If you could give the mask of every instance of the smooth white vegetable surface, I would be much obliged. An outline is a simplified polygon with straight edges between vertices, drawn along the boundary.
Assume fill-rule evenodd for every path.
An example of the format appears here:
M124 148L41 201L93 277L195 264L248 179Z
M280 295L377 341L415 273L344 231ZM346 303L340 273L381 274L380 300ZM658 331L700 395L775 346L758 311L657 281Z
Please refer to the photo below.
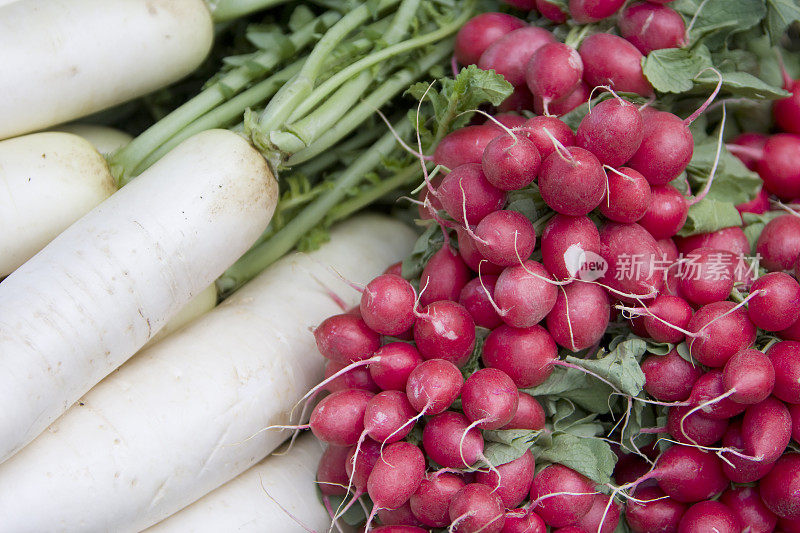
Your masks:
M209 130L186 140L144 173L63 232L34 257L0 283L0 402L9 407L0 411L0 458L4 460L31 440L93 386L142 347L178 311L244 253L266 227L276 204L277 184L261 155L242 138L226 130Z
M137 97L180 79L199 65L209 51L213 38L211 18L203 0L18 0L0 8L0 43L3 71L0 82L0 139L33 131L78 118Z
M280 260L209 313L146 350L101 382L25 449L0 466L0 529L14 532L97 531L137 531L157 523L248 469L281 443L290 433L284 430L257 431L268 426L287 423L290 407L323 376L323 364L310 329L332 314L342 312L315 277L337 292L350 306L361 298L327 267L333 267L353 282L365 283L410 251L414 238L412 230L397 221L374 215L349 220L333 231L331 241L311 254L293 254Z
M126 145L132 140L132 136L127 133L117 129L106 126L92 124L78 123L71 123L58 126L52 129L52 131L60 131L74 134L82 137L91 143L99 153L106 155L111 153Z
M0 141L0 242L0 277L7 275L31 257L71 224L99 204L117 189L104 159L90 143L78 136L66 133L45 132Z
M300 437L287 455L272 455L235 478L184 509L149 529L145 533L197 533L230 531L240 533L263 533L267 531L278 533L293 533L304 529L287 514L292 514L309 529L322 532L327 531L331 519L318 500L315 481L316 467L324 449L322 444L312 435L308 434Z
M171 318L167 324L156 333L148 342L145 347L152 345L214 308L217 302L217 298L218 294L216 285L212 283L208 287L193 298L176 314Z

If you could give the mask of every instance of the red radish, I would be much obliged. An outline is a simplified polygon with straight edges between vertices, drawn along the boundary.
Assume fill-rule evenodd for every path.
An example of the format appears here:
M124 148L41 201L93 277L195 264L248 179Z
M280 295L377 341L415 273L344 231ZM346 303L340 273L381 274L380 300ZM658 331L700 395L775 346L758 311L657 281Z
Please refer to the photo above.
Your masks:
M480 430L474 427L467 430L470 426L470 422L463 414L453 411L446 411L432 417L427 423L423 431L422 444L428 457L443 467L452 468L462 468L471 466L483 455L484 441Z
M526 64L538 49L548 44L555 43L556 40L552 33L542 28L531 26L527 26L515 30L494 42L481 56L477 63L480 68L486 70L494 70L514 86L524 85L526 80Z
M534 478L530 491L530 499L537 504L530 507L552 527L561 527L576 523L586 513L591 509L596 491L591 480L571 469L560 464L552 464L539 472ZM549 496L556 493L571 493Z
M471 274L467 266L460 257L449 245L445 245L431 257L423 270L420 280L420 304L424 306L437 301L448 300L457 301L462 289L471 278Z
M477 483L472 483L463 488L454 496L449 509L449 516L452 524L458 524L452 530L461 533L499 533L502 529L505 521L504 510L500 497L488 486Z
M438 165L442 165L452 170L461 165L471 163L480 163L486 146L499 134L496 126L485 124L467 126L453 131L444 137L437 146L434 153L434 162Z
M609 495L597 494L593 496L593 504L589 511L581 518L577 524L581 532L598 533L613 533L616 529L619 523L620 517L620 507L617 503L612 501L609 506Z
M778 217L770 221L764 228L756 243L756 251L761 257L760 265L770 271L791 270L800 255L800 218L787 214Z
M642 141L643 131L643 122L640 112L636 106L620 98L612 98L599 103L593 107L580 123L576 133L576 145L592 152L599 160L603 164L615 167L621 166L635 153Z
M761 480L759 487L762 500L767 507L780 518L795 520L800 519L800 453L786 453L777 461L770 472Z
M486 368L475 371L466 381L461 390L462 409L467 418L479 428L484 429L498 429L508 423L513 417L517 410L519 395L516 385L504 371L493 368Z
M478 251L476 241L462 228L457 228L457 234L458 246L460 255L465 264L473 271L483 274L498 274L503 270L502 266L496 265L490 262Z
M676 237L675 241L680 252L684 254L687 254L701 247L728 251L736 255L749 255L751 247L744 232L741 227L734 226L709 233L700 234L687 237Z
M747 132L739 135L725 145L731 153L741 160L744 165L750 170L756 171L758 162L763 156L763 148L769 136L763 133Z
M679 524L678 533L703 533L712 531L716 533L740 533L742 529L742 525L735 514L727 507L723 504L716 501L704 501L692 505L684 514Z
M463 377L457 367L448 361L440 359L431 359L418 365L409 375L406 388L406 394L409 401L417 412L432 415L444 412L460 394L463 383Z
M506 4L510 5L519 9L527 10L531 10L535 8L535 0L503 0Z
M370 529L374 533L427 533L426 529L420 527L407 525L385 525L377 527Z
M516 17L502 13L491 12L477 15L464 24L457 33L455 45L455 56L459 63L463 65L476 64L483 53L491 44L510 32L526 25L524 21Z
M477 226L475 230L477 251L494 264L504 266L515 265L527 259L534 250L536 239L535 229L529 219L519 212L508 210L499 210L488 214Z
M684 502L698 502L709 498L723 491L728 484L722 470L722 463L717 456L690 446L674 445L661 454L656 463L656 467L647 475L658 480L659 487L673 499Z
M605 200L600 203L599 210L609 220L622 223L630 223L635 222L642 218L647 211L650 203L651 188L646 179L637 171L627 167L621 167L616 170L605 169L608 183L608 194Z
M409 420L418 413L410 403L405 393L401 391L392 390L382 392L371 398L366 407L364 415L364 428L369 437L378 442L386 444L404 439L414 426Z
M470 225L478 224L487 214L502 208L506 199L506 193L495 187L489 182L483 172L481 165L476 163L468 163L454 168L442 181L437 190L437 194L442 205L446 212L457 221L463 223L466 215L466 223Z
M772 272L754 281L751 287L751 294L756 294L748 303L748 316L756 326L767 331L775 331L782 330L790 326L800 318L800 284L790 275L780 272Z
M374 279L365 287L360 304L361 317L370 328L378 333L385 335L398 335L411 328L415 320L414 311L416 296L414 289L408 281L396 275L384 274Z
M644 387L648 394L663 402L673 402L687 400L695 383L704 372L698 365L693 365L684 359L674 349L665 355L650 355L642 362L641 366L646 378Z
M576 21L582 24L593 22L609 17L618 11L624 3L624 0L569 0L569 12Z
M687 508L686 504L665 496L664 492L657 487L642 487L635 490L634 497L640 501L630 500L626 506L625 515L628 525L634 533L645 533L660 532L664 533L677 532L678 525Z
M766 463L772 463L778 459L785 450L791 438L791 417L784 403L771 396L765 400L746 409L742 422L742 437L745 453L754 457L762 457L762 461Z
M557 101L549 102L548 110L551 115L561 116L571 111L582 104L588 102L591 89L582 80L568 95ZM538 114L544 115L545 113L543 100L536 96L532 96L533 104L533 110Z
M679 255L678 249L675 242L672 238L666 238L657 240L657 244L661 252L661 256L663 260L667 263L672 264L678 259Z
M380 360L369 365L369 372L375 383L383 390L395 390L404 391L410 373L424 360L413 345L402 342L393 342L383 346L375 352L375 358L380 357Z
M787 200L792 200L800 196L800 135L785 133L771 136L766 142L763 149L763 157L759 160L757 168L759 174L768 190L782 199Z
M800 319L793 324L787 328L776 333L782 339L789 340L800 341Z
M346 469L345 463L350 451L350 447L329 445L323 453L318 464L316 480L320 490L323 495L342 495L346 494L346 488L349 483L349 479Z
M563 151L560 149L550 155L543 161L540 171L538 181L540 192L545 203L559 213L574 216L587 214L600 204L605 194L605 175L598 159L590 151L577 147L570 147Z
M539 263L530 260L518 265L507 267L498 278L494 292L494 299L497 305L501 310L501 318L508 325L519 328L527 328L533 326L545 318L555 304L558 290L546 269Z
M482 168L486 178L490 184L499 189L505 191L521 189L531 183L536 179L541 162L541 157L534 143L523 136L512 137L506 134L497 137L487 145L482 158Z
M475 278L466 284L462 290L459 299L459 303L465 307L472 317L477 326L489 329L494 329L504 322L492 305L491 300L498 277L494 275L483 275L479 278Z
M348 478L348 487L352 479L352 484L360 493L366 491L368 479L371 472L381 453L381 445L377 442L368 438L361 443L350 447L345 463L345 467Z
M692 157L694 144L693 137L685 122L678 117L668 112L654 111L643 115L644 127L644 133L642 142L639 148L628 162L628 166L642 173L651 185L664 185L676 178L686 167Z
M527 450L522 456L510 462L497 466L495 471L484 472L480 471L476 473L475 481L491 487L501 499L505 509L511 509L517 506L528 496L534 475L535 461L533 454Z
M427 531L420 526L425 525L415 517L408 502L396 509L378 509L377 515L382 524L389 526L400 527L411 527L413 531Z
M443 209L442 204L431 189L435 190L441 183L444 177L444 174L438 174L430 179L430 187L426 186L421 189L418 194L417 199L419 203L417 211L420 219L435 219L431 211L437 212ZM430 206L425 203L427 202Z
M689 204L686 198L671 184L652 186L649 201L649 207L642 218L637 222L657 239L672 237L683 227L688 215Z
M370 370L365 366L358 366L346 372L328 383L323 389L333 392L346 389L363 389L375 393L379 392L381 389L374 381L370 374ZM330 377L349 366L329 360L328 361L325 368L325 379Z
M767 350L766 354L769 358L775 370L775 385L773 391L774 396L785 402L796 404L800 403L800 342L794 341L783 341L773 345Z
M525 84L514 87L511 95L507 98L497 107L498 111L504 112L530 110L533 104L533 97ZM515 128L521 126L524 121L524 117L520 117L522 120L518 123L510 124L503 124L510 128Z
M627 6L622 12L617 22L621 36L637 47L642 54L646 55L655 50L667 48L681 48L686 45L685 36L686 31L683 19L676 11L668 7L647 2L636 2Z
M607 261L608 269L603 279L605 284L614 289L613 295L624 298L628 295L635 295L641 298L653 298L659 293L663 284L663 274L656 268L660 250L655 240L649 232L635 223L628 224L608 223L600 231L601 246L600 255Z
M636 93L644 96L649 96L653 94L653 88L644 76L642 69L642 54L630 43L621 37L606 33L597 33L585 38L579 49L584 67L584 81L591 87L610 85L615 91Z
M749 201L735 205L740 214L748 213L762 214L770 210L770 206L769 193L765 188L761 187L755 197Z
M535 144L540 154L543 161L553 153L555 152L556 148L550 136L554 137L560 143L565 146L573 146L575 142L574 134L570 128L562 121L555 117L541 116L537 116L527 120L519 129L518 133L524 135Z
M340 314L325 319L314 331L314 335L318 349L324 357L341 364L347 364L352 362L370 358L380 346L380 335L369 327L361 317L351 314Z
M677 343L683 340L685 335L681 330L685 330L693 315L691 307L683 298L666 294L660 294L648 307L649 312L643 316L644 325L650 337L659 342ZM680 329L680 330L670 326L670 324Z
M600 242L599 231L592 221L586 216L571 217L566 215L557 214L549 220L542 233L541 247L544 266L557 279L564 280L577 277L581 263L582 253L585 260L589 260L590 254L599 254L600 248Z
M416 446L407 442L396 442L386 447L370 473L367 486L368 492L376 508L394 509L406 503L418 487L425 473L425 459L421 450Z
M773 531L777 522L777 517L765 507L760 497L758 487L742 486L727 489L719 499L720 503L724 504L734 513L741 524L749 527L751 533L769 533Z
M505 523L501 533L547 533L547 527L543 519L534 512L520 508L506 511L505 516Z
M557 101L569 95L577 86L580 82L583 74L583 65L580 56L576 50L566 44L554 42L540 47L533 54L525 67L525 79L530 90L533 95L542 99L546 115L550 102Z
M773 115L778 126L783 131L798 134L800 134L800 80L792 80L784 70L784 88L788 91L792 93L789 97L775 101L773 105Z
M545 424L545 414L542 406L534 397L520 391L519 396L519 402L517 410L512 420L500 429L520 429L539 430L544 428ZM798 413L797 417L800 417L800 413ZM795 423L796 427L800 423ZM800 431L800 426L797 430Z
M764 477L772 468L773 464L744 458L729 452L722 452L725 459L723 466L723 471L727 478L736 483L748 483L756 481ZM744 450L745 445L742 434L742 424L740 420L736 420L729 424L728 428L722 440L722 446L728 449Z
M413 513L424 525L431 527L447 527L450 523L448 511L450 502L454 496L465 484L461 477L451 473L441 472L434 472L426 475L420 484L417 490L410 498L410 505Z
M558 349L553 339L546 329L538 325L523 329L502 325L491 332L487 337L483 348L482 361L487 367L500 369L510 377L518 388L529 388L543 383L552 372L553 368L553 362L558 358Z
M784 533L800 533L800 519L793 520L783 519L778 519L778 525L781 529L777 531L781 531Z
M364 430L364 413L369 400L374 396L371 392L359 389L349 389L336 392L325 398L314 408L309 421L309 426L316 437L323 442L338 446L352 446L356 444Z
M563 11L559 5L548 0L536 0L535 2L536 8L542 16L557 24L563 24L567 19L567 14Z
M737 415L745 411L748 405L736 403L725 394L731 392L724 387L722 372L716 369L711 369L703 375L696 381L689 399L692 404L698 406L705 404L699 411L705 416L717 419L726 419ZM714 400L712 404L710 400Z
M645 461L642 457L632 453L623 453L617 449L613 451L617 454L617 461L614 468L613 476L617 484L620 485L631 483L644 475L650 470L650 464ZM656 483L654 481L650 482L645 482L642 486Z
M707 446L711 446L722 438L728 426L727 420L714 419L704 416L699 411L686 416L690 411L690 407L670 407L668 415L667 430L678 442Z
M524 116L514 112L502 112L494 115L493 120L487 119L486 124L497 126L497 122L510 129L522 126L527 120ZM500 128L502 131L506 131Z
M790 414L792 421L792 438L796 443L800 444L800 404L787 404ZM521 398L525 395L521 394Z
M750 405L756 404L766 399L772 392L775 381L775 371L770 360L763 352L753 349L746 349L732 356L725 365L723 372L723 384L726 389L736 391L729 397L736 402Z
M734 286L733 272L735 264L735 259L729 252L708 248L698 248L686 255L684 263L680 264L678 268L681 276L680 285L680 292L690 301L699 305L703 305L726 300Z
M598 285L575 280L570 284L560 288L557 299L552 311L546 317L547 328L556 343L574 352L588 348L599 342L604 334L610 319L610 305L605 291Z
M726 301L706 304L698 310L687 325L687 330L696 334L688 340L690 352L695 359L702 364L713 367L723 367L729 358L738 352L749 347L755 341L757 330L749 319L745 310L740 307L735 309L736 304Z

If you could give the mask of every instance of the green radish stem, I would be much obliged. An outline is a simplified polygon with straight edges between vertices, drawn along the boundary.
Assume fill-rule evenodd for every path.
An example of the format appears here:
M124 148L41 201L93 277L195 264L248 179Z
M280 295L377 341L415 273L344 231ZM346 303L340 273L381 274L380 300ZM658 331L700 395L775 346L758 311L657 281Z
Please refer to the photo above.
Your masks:
M216 23L228 21L246 16L246 15L278 5L287 3L287 0L205 0L213 19Z

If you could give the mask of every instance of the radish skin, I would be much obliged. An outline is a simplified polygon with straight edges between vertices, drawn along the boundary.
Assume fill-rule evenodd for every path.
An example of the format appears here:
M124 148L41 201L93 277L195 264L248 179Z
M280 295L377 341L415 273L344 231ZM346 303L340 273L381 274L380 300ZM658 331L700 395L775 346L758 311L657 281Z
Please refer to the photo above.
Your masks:
M147 1L115 0L19 0L0 8L0 48L3 52L3 72L14 74L0 77L0 140L75 119L138 97L178 80L196 68L207 55L213 40L213 29L210 13L202 0L151 0Z
M330 518L322 505L317 502L315 479L316 468L323 451L321 443L311 435L303 435L287 455L272 455L194 503L147 530L146 533L202 533L212 531L235 531L239 533L287 532L302 531L301 526L290 517L287 511L296 517L307 527L316 531L327 531L330 524Z
M116 186L103 157L85 140L75 135L66 133L46 132L0 141L0 226L3 230L0 234L0 278L9 274L34 255L66 228L116 191Z
M152 337L144 347L149 347L212 309L216 306L218 294L216 284L211 284L205 289L193 298L170 319L168 323Z
M227 130L208 130L185 141L141 175L66 230L0 284L0 399L15 408L0 412L0 460L4 460L35 437L89 389L136 352L194 296L204 289L249 248L267 226L277 200L277 185L263 157L242 138Z
M331 241L315 252L284 257L212 311L137 356L98 385L32 443L0 467L0 514L4 530L19 532L75 530L92 531L140 531L173 514L254 465L289 436L286 430L259 430L272 425L290 423L288 413L297 400L323 377L323 362L309 329L341 309L314 277L337 292L349 307L358 302L361 295L347 286L327 266L335 268L345 279L365 284L410 251L414 241L413 232L401 223L380 217L368 216L348 221L333 231Z
M127 145L133 138L131 135L118 129L100 125L81 123L70 123L53 128L51 131L57 131L75 134L85 139L91 143L100 154L107 155Z

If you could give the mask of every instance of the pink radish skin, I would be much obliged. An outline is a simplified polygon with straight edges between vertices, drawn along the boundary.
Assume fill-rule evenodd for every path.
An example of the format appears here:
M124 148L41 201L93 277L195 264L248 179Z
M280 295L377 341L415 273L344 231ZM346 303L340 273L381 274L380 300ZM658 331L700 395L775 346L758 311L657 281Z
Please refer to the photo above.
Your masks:
M422 357L413 345L402 342L394 342L385 345L375 352L375 356L380 357L380 361L369 364L369 372L375 383L383 390L392 390L405 391L408 377L414 369L423 362Z
M636 223L628 224L608 223L601 229L600 234L601 245L600 254L608 264L608 270L603 279L605 284L622 293L638 295L642 298L653 298L660 291L664 281L663 275L656 267L660 252L655 240L649 232ZM625 296L611 292L612 296L625 298ZM636 257L636 264L632 263Z
M549 273L541 264L534 261L526 261L520 265L507 267L498 278L494 292L494 299L496 304L502 311L502 320L508 325L519 328L526 328L531 327L543 320L552 309L556 301L558 290L551 280Z
M565 280L573 277L568 268L565 259L565 255L570 248L576 247L581 251L599 254L600 248L600 238L598 229L590 219L585 216L573 217L557 214L549 220L542 233L541 247L544 266L554 277L560 280ZM570 265L574 268L577 265Z
M544 328L538 325L527 328L515 328L507 325L503 325L495 329L487 336L482 353L482 361L488 368L496 368L506 373L518 388L529 388L543 383L552 372L553 368L553 362L558 358L558 349L550 333Z
M767 507L780 518L792 520L800 520L800 453L786 453L777 461L770 472L761 480L759 487L762 500Z
M535 229L529 219L520 213L509 210L499 210L488 214L477 226L474 233L477 237L476 246L478 252L494 264L504 266L512 266L529 257L534 250L536 239Z
M364 428L371 439L383 444L387 444L399 441L405 438L414 427L414 423L407 423L418 413L409 402L405 393L401 391L384 391L371 398L366 407L364 418Z
M704 374L696 381L688 400L694 405L699 405L719 397L728 392L724 387L722 371L716 369L711 369ZM707 405L702 408L698 411L705 416L717 419L727 419L742 413L747 407L747 405L734 402L729 396L723 399Z
M792 438L796 443L800 444L800 404L787 404L790 414L792 421ZM521 398L523 396L521 393Z
M703 533L712 531L716 533L741 533L742 527L736 515L727 507L723 504L716 501L704 501L692 505L684 514L679 524L678 533Z
M455 55L458 62L463 65L476 64L480 57L489 46L510 32L526 25L524 21L516 17L501 13L483 13L472 18L458 31L455 44Z
M444 246L431 257L423 270L420 280L420 304L424 306L443 300L457 300L463 288L472 276L467 266L456 252L448 245Z
M334 392L346 389L363 389L375 393L379 392L382 389L376 384L371 376L370 371L366 366L359 366L352 369L329 382L324 389L330 392ZM329 360L326 365L324 378L326 379L348 366Z
M556 148L553 142L545 131L545 129L557 140L566 147L574 146L575 140L572 130L562 121L555 117L541 116L536 116L526 121L519 129L517 133L525 136L533 142L540 154L543 162L548 157L555 152Z
M502 529L505 521L504 510L500 497L488 486L478 483L472 483L463 488L454 496L449 509L449 517L452 523L457 521L457 527L453 529L459 533L499 533Z
M563 24L568 18L566 13L563 12L559 6L547 0L536 0L535 2L536 8L542 16L557 24Z
M499 484L497 473L492 471L476 473L475 482L490 486L501 499L505 509L510 509L516 507L528 496L534 475L535 463L533 455L530 451L526 451L522 456L508 463L496 466L497 470L500 474Z
M524 116L514 112L502 112L495 115L493 120L487 118L485 124L493 125L505 133L505 130L503 130L497 126L496 122L498 122L507 128L512 129L522 126L527 120Z
M422 444L425 451L429 458L445 468L464 468L473 465L483 453L484 441L480 430L474 427L466 431L471 422L461 413L453 411L446 411L432 417L427 423L423 431Z
M557 101L549 102L548 109L550 115L560 116L565 114L588 101L591 90L582 80L568 95ZM537 114L544 115L544 103L542 99L534 95L532 96L533 104L533 109Z
M530 110L532 105L533 97L525 84L513 88L512 94L501 103L497 108L498 111L505 112L514 112L526 110ZM506 127L513 128L518 127L522 124L514 124ZM523 118L522 122L524 122L524 116Z
M785 340L800 341L800 319L793 324L787 328L778 332L777 331L777 336Z
M775 101L773 105L773 115L778 126L783 131L800 134L800 80L790 80L787 75L783 75L785 79L784 88L793 94L789 97Z
M689 503L708 499L724 490L729 483L722 471L722 462L712 453L702 451L690 446L674 445L662 453L657 462L655 469L651 472L658 481L658 485L667 495L676 500Z
M595 487L591 480L571 469L560 464L553 464L543 469L535 476L530 489L530 500L534 501L546 495L561 492L570 492L576 495L564 495L550 496L540 500L538 504L533 510L551 527L560 527L575 524L586 513L590 510L594 501Z
M645 2L636 2L627 6L622 12L617 22L621 36L633 44L644 56L655 50L670 48L681 48L686 45L685 36L686 31L684 21L680 14L668 7Z
M638 223L643 227L657 240L674 236L683 227L688 215L689 205L685 197L670 184L653 186L651 190L648 209Z
M545 414L542 406L534 397L520 391L519 396L519 402L517 410L512 420L500 429L520 429L539 430L545 428Z
M538 180L541 195L546 204L559 213L572 216L586 215L600 204L605 195L605 175L598 159L590 151L577 147L568 147L565 153L555 152L548 156L542 163Z
M450 502L457 492L466 485L462 478L452 473L433 472L426 475L417 490L410 498L411 511L425 526L442 528L450 524L448 512Z
M444 166L452 170L464 164L474 163L479 164L486 146L499 134L496 126L484 124L485 125L472 125L457 129L444 137L437 146L434 153L434 160L435 164Z
M474 272L480 272L482 275L487 274L498 274L502 271L504 267L491 263L478 251L476 242L463 228L457 228L457 237L459 254L466 265Z
M658 487L644 487L636 490L633 495L639 500L647 503L640 503L631 500L626 506L625 515L628 525L634 533L676 533L681 518L687 509L687 505L671 498L660 499L666 495Z
M771 220L764 228L756 243L756 251L761 257L761 265L769 271L791 270L800 255L800 218L787 214Z
M421 189L417 197L419 202L417 211L419 215L419 218L426 220L434 218L431 212L431 208L435 213L443 209L442 205L438 198L431 191L427 185ZM444 177L444 174L439 174L430 179L430 187L435 190L441 183ZM426 199L430 205L430 208L425 204Z
M715 232L696 235L685 237L676 237L675 242L680 253L688 254L699 248L710 248L728 251L736 255L750 255L750 244L741 227L731 227L719 230Z
M613 476L617 484L621 485L633 482L647 473L650 469L650 465L639 456L635 454L622 453L616 451L618 458L613 471ZM642 486L654 485L655 481L645 481Z
M749 405L756 404L765 400L772 392L775 381L775 371L770 360L763 352L753 349L746 349L736 354L728 360L723 371L723 384L726 390L736 390L729 398L736 402Z
M771 136L765 143L763 150L763 156L757 166L758 173L764 182L765 187L771 192L784 200L792 200L800 196L800 135L788 133L782 133Z
M674 402L687 400L695 383L704 372L700 367L692 364L684 359L674 349L665 355L650 355L642 362L641 366L646 378L644 389L656 399L665 402Z
M416 298L415 290L408 281L398 276L384 274L372 280L365 288L360 305L361 316L364 321L372 330L384 335L398 335L408 330L414 323L414 309Z
M581 122L576 133L576 145L592 152L599 160L603 164L615 167L623 165L636 151L641 143L643 134L643 120L637 107L623 99L611 98L594 106Z
M485 176L490 184L500 190L507 191L520 189L530 184L536 179L541 162L541 157L535 145L529 140L522 136L515 138L505 134L496 138L487 145L482 158L482 168Z
M627 164L644 175L651 185L664 185L676 178L686 167L692 157L694 144L692 135L684 121L669 112L654 111L643 115L644 125L644 133L643 140L639 148Z
M730 453L724 452L724 456L727 462L723 462L723 472L728 479L736 483L749 483L757 481L765 476L772 468L774 464L761 461L755 461L743 458ZM722 446L728 448L733 448L739 450L744 450L745 445L742 434L742 424L740 420L736 420L731 422L722 440Z
M495 288L498 276L492 275L482 275L481 278L475 278L466 284L462 290L459 299L459 303L465 307L472 317L477 326L489 329L494 329L504 322L492 305L490 299L494 293Z
M404 525L385 525L370 529L372 533L428 533L428 530L420 527Z
M586 38L578 49L584 65L584 81L591 87L609 85L617 91L626 92L631 92L645 96L653 95L653 88L644 76L642 69L642 62L643 56L636 47L621 37L606 33L597 33Z
M535 52L543 46L557 42L552 33L542 28L529 26L512 31L496 41L482 54L477 64L483 70L493 70L497 73L503 75L505 79L515 87L524 85L526 80L526 65Z
M349 481L345 463L351 449L346 446L337 446L329 445L322 454L318 465L316 478L318 486L323 495L344 495Z
M680 282L680 291L691 302L699 305L703 305L726 300L734 286L733 271L735 263L729 252L708 248L698 248L686 255L686 262L682 267L682 276Z
M746 409L742 422L742 435L745 453L754 457L763 457L762 461L766 463L773 463L782 455L791 438L791 417L787 408L780 400L771 397Z
M558 42L546 44L541 47L532 55L525 68L525 78L529 89L534 96L542 99L546 111L550 102L557 101L569 95L578 85L582 79L583 71L582 61L577 51L568 45Z
M417 412L432 415L444 412L460 394L464 380L458 368L450 362L442 359L432 359L419 364L409 375L406 387L406 394L409 401Z
M800 533L800 519L793 520L783 519L778 520L779 531L783 533Z
M679 255L678 249L675 242L672 238L666 238L657 240L657 244L661 252L661 256L664 261L670 264L674 262L678 259Z
M390 509L398 508L408 501L411 496L417 489L425 473L425 459L421 450L416 446L407 442L396 442L385 447L383 453L375 464L369 476L367 488L370 497L376 507Z
M777 517L763 504L757 487L741 486L730 488L723 493L718 501L728 507L736 516L740 523L750 528L750 533L770 533L774 530L777 523Z
M457 303L449 301L439 301L428 305L421 312L414 326L414 339L421 356L425 359L445 359L459 367L465 364L471 354L475 344L475 325L469 313L464 307Z
M326 443L338 446L352 446L357 443L364 430L364 413L369 400L375 395L370 392L358 389L348 389L346 390L338 391L323 399L314 409L309 420L309 426L316 437Z
M569 0L569 12L576 21L582 24L599 21L612 15L618 11L624 3L624 0Z
M667 431L679 442L704 446L710 446L721 439L727 430L728 424L727 420L714 419L703 416L701 412L695 412L684 419L691 408L687 407L671 407L668 414ZM681 428L681 421L683 420L683 428Z
M766 353L772 364L775 371L775 385L773 389L773 395L784 402L796 404L800 404L800 342L794 341L783 341L775 344L770 347Z
M731 311L736 304L726 301L709 303L700 308L692 318L687 326L687 330L696 334L687 341L692 355L697 361L704 365L716 368L724 367L725 363L736 353L747 348L755 342L757 330L749 319L745 310L741 308ZM729 313L720 319L725 313Z
M644 325L650 337L658 342L679 343L686 337L683 332L670 326L669 324L678 328L685 330L693 315L691 306L682 298L666 294L661 294L648 306L649 313L643 316Z
M759 278L751 285L751 294L760 293L748 301L748 315L751 321L758 327L767 331L777 331L782 330L790 326L800 318L800 284L791 276L782 272L773 272Z
M749 170L756 171L758 162L762 156L754 157L754 154L763 153L763 148L769 136L763 133L747 132L739 135L730 141L729 145L741 146L753 149L748 151L736 151L734 146L731 151Z
M462 408L464 413L470 421L477 423L476 427L489 430L498 429L508 423L513 417L517 410L519 395L517 388L509 376L502 371L494 368L486 368L475 371L465 382L461 392Z
M646 213L650 204L651 190L650 186L646 179L637 171L627 167L620 167L617 172L605 169L608 182L608 197L600 203L599 210L609 220L621 223L631 223L640 220Z
M377 511L377 515L382 524L397 527L412 527L420 530L424 524L415 517L410 507L409 502L407 502L397 509L380 509Z
M533 512L521 508L506 511L505 518L505 523L500 533L547 533L547 527L543 519Z
M360 316L349 314L340 314L325 319L314 331L314 335L318 349L324 357L341 364L348 364L352 362L370 358L380 346L380 335L369 327Z
M557 300L552 311L546 316L546 324L548 330L557 344L574 352L590 347L599 342L604 334L610 319L610 305L605 290L597 285L579 281L575 281L559 289Z
M381 445L377 442L371 439L367 438L359 446L355 445L350 448L345 461L345 468L348 480L345 486L349 485L349 480L352 480L352 484L357 490L362 492L366 490L369 476L381 453ZM358 448L358 456L355 455Z
M613 501L606 512L609 501L609 496L602 494L597 494L593 496L593 503L590 509L579 521L576 525L581 532L596 533L613 533L619 524L621 510L619 504Z
M464 213L466 213L466 224L473 225L479 223L486 215L503 207L506 199L506 194L492 185L486 178L480 164L474 163L467 163L452 170L443 180L437 189L437 193L445 211L458 222L464 224Z

